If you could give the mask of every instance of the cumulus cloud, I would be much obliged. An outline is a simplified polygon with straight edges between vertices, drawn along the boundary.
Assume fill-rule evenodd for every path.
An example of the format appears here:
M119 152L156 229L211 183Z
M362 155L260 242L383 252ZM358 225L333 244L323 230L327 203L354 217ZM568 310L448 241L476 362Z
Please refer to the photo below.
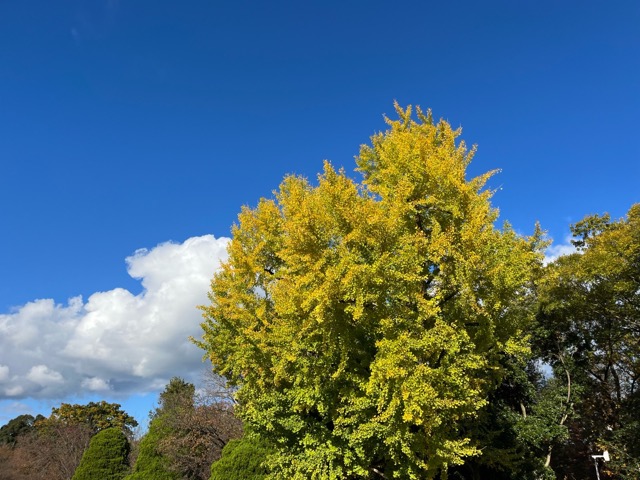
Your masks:
M44 387L56 384L62 383L64 380L62 374L56 371L51 369L45 365L38 365L31 368L26 376L27 379L39 385Z
M558 258L562 256L572 254L577 252L575 246L570 242L574 237L569 236L565 238L564 243L558 244L553 244L548 247L545 252L544 264L546 265L554 261Z
M87 378L82 381L81 387L90 391L98 392L101 391L110 390L110 386L107 381L101 378L97 377L90 377L92 378Z
M0 398L59 398L91 392L109 391L115 394L126 394L153 390L163 385L173 375L188 377L202 369L202 352L188 340L189 336L199 337L201 316L195 305L207 303L207 292L212 275L226 255L227 239L208 235L191 238L180 244L164 243L150 250L140 249L126 260L129 275L141 281L144 290L136 295L123 288L94 293L85 301L80 297L71 298L66 304L57 304L51 299L35 300L17 308L12 313L0 315Z

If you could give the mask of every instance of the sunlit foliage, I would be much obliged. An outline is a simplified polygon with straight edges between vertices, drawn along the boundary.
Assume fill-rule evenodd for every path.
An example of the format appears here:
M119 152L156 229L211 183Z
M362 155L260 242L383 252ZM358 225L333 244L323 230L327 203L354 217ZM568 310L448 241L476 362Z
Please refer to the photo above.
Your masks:
M358 184L326 162L316 185L301 177L285 177L274 199L261 199L256 209L242 208L229 249L229 259L211 282L211 306L204 307L203 346L217 371L239 387L240 416L255 433L272 441L278 452L269 459L279 478L336 478L381 476L407 479L432 478L468 457L481 454L473 438L458 430L458 421L475 417L502 377L501 356L518 356L528 351L524 330L531 317L528 295L533 270L539 263L538 238L521 238L507 226L496 228L497 211L490 204L491 191L484 188L492 172L468 180L466 174L473 154L459 138L460 131L418 109L414 120L410 109L397 108L398 120L387 120L389 129L372 137L372 145L362 147L356 164L364 179Z

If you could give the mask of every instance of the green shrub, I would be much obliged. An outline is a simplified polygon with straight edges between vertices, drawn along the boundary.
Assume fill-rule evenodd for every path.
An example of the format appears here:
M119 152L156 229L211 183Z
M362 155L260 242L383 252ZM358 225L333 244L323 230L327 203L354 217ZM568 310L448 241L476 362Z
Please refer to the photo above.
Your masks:
M74 474L71 480L120 480L124 478L128 470L128 463L129 443L124 433L118 428L108 428L94 435L89 444L88 448L83 455L79 465Z
M133 471L130 475L126 477L126 480L177 480L179 475L169 470L169 459L159 452L159 445L161 441L167 434L167 427L164 426L162 418L155 418L150 424L148 433L140 440L138 456L135 463Z
M268 456L272 451L267 444L253 436L246 436L242 438L229 441L222 451L222 457L211 465L211 475L210 480L261 480L267 478L268 469L263 465Z

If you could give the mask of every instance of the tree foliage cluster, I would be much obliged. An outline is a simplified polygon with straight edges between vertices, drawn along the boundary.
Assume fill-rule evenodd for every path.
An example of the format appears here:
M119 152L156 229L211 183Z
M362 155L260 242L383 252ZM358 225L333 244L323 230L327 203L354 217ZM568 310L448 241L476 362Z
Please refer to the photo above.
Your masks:
M584 458L600 449L608 449L612 460L602 468L616 478L629 479L640 477L640 282L640 204L634 204L628 212L626 218L614 221L607 215L591 215L572 227L578 253L560 258L547 268L539 292L540 305L536 345L538 356L550 365L558 379L565 379L566 388L577 392L566 402L572 412L567 423L569 441L560 446L561 452L557 457L556 472L568 478L584 478L588 473L573 466L572 458Z
M282 478L431 478L481 451L459 424L476 418L487 404L487 398L504 376L504 357L524 355L527 350L525 330L534 317L527 294L532 287L534 267L540 263L539 237L520 237L508 226L495 228L497 213L490 205L491 192L483 188L492 173L466 180L466 169L475 153L458 140L460 132L418 110L418 121L412 120L411 111L398 108L399 120L388 120L390 129L373 137L372 146L363 146L357 162L364 179L359 185L327 163L316 187L304 178L287 176L273 200L262 199L255 210L244 208L234 229L227 262L213 280L202 343L217 371L239 387L240 415L258 435L271 439L279 453L270 457L275 472Z
M205 388L203 395L196 395L194 385L174 377L160 395L159 406L152 415L149 431L140 441L140 451L131 474L126 480L177 479L198 479L207 480L210 475L211 464L220 458L221 452L230 439L242 436L242 424L234 415L233 404L220 398L219 393L225 389L214 381L209 387L213 386L217 389Z
M597 465L608 478L640 478L638 389L640 317L640 205L633 206L625 219L614 221L605 216L590 216L573 227L577 252L544 266L543 252L548 243L538 226L530 237L519 236L506 222L500 229L487 184L493 172L468 179L468 168L474 153L446 121L435 122L430 112L397 107L398 120L387 119L388 131L373 135L371 144L362 146L356 161L363 180L356 182L327 162L316 183L297 176L286 177L272 199L261 199L255 208L243 207L228 250L229 258L212 280L209 306L203 306L203 337L199 342L217 372L237 388L237 411L254 438L270 446L263 466L274 479L373 479L492 478L497 479L588 478L594 474L591 456L608 448L613 461ZM212 469L213 474L227 460L225 455Z
M121 409L120 405L103 402L75 405L64 404L53 409L50 418L21 415L2 427L0 449L0 480L44 479L53 480L112 479L145 480L209 479L211 463L220 457L223 448L229 440L242 436L242 424L235 416L225 386L215 379L209 379L201 394L196 394L194 385L174 377L160 395L159 407L152 413L149 431L137 442L131 430L138 423Z
M95 434L104 429L111 428L118 428L128 435L132 435L132 429L138 426L138 422L131 416L122 410L119 404L102 401L98 402L91 402L86 405L69 404L64 403L59 407L53 408L51 416L47 419L43 419L40 428L46 428L48 422L54 423L75 424L85 425Z
M129 469L128 458L130 447L129 441L121 429L114 427L110 427L102 430L92 437L88 448L84 453L80 463L75 471L71 480L93 480L97 479L110 480L121 480L125 476Z
M247 435L242 438L229 441L222 451L221 458L212 464L210 480L244 480L248 479L257 480L263 480L268 477L269 472L265 464L269 455L273 453L268 443L262 441L258 438Z
M34 418L30 415L21 415L13 419L3 426L0 444L6 444L0 453L0 478L8 480L32 479L67 480L73 476L92 437L97 433L106 429L115 428L130 438L132 428L137 425L135 419L124 412L119 404L102 401L81 405L63 404L59 407L53 408L51 415L47 418L40 415Z
M229 257L211 282L210 305L201 307L204 318L201 345L218 375L203 397L192 384L174 377L162 393L147 433L137 445L135 462L129 453L135 421L116 404L60 405L48 419L22 415L0 428L0 480L92 478L145 479L338 479L581 480L595 477L594 467L604 479L628 480L640 478L640 206L634 204L622 220L593 214L572 226L576 251L545 265L542 252L548 243L538 226L528 238L517 233L506 223L499 228L487 185L494 171L468 179L468 169L475 151L460 140L461 131L425 112L396 106L398 117L361 149L357 160L360 182L327 163L315 183L297 176L286 177L272 198L242 209L228 249ZM611 461L592 460L605 450Z

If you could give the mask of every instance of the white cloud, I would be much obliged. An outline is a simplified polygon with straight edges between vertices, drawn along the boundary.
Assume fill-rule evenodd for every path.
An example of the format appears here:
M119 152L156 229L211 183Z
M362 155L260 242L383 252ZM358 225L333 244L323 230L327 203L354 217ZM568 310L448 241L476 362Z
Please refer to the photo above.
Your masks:
M57 304L51 299L39 299L21 306L8 314L0 314L0 399L10 397L59 398L91 392L110 390L114 395L153 390L174 375L188 377L194 372L200 372L202 352L188 340L189 335L200 337L201 314L195 306L208 303L207 293L212 275L226 255L228 239L205 236L191 238L180 244L164 243L150 250L143 249L126 259L129 274L142 282L143 290L138 296L122 288L92 294L85 303L81 297L71 298L66 305Z
M573 237L569 236L570 237L566 237L564 243L560 244L553 244L546 249L545 253L544 264L546 265L554 261L559 257L571 254L578 252L575 247L571 242Z
M45 365L38 365L31 368L26 376L27 379L39 385L44 387L49 386L53 384L58 384L63 382L64 380L63 376L57 371L51 369Z
M110 390L110 386L109 386L108 382L101 378L97 377L90 377L92 378L87 378L82 381L81 387L90 391L101 391Z

